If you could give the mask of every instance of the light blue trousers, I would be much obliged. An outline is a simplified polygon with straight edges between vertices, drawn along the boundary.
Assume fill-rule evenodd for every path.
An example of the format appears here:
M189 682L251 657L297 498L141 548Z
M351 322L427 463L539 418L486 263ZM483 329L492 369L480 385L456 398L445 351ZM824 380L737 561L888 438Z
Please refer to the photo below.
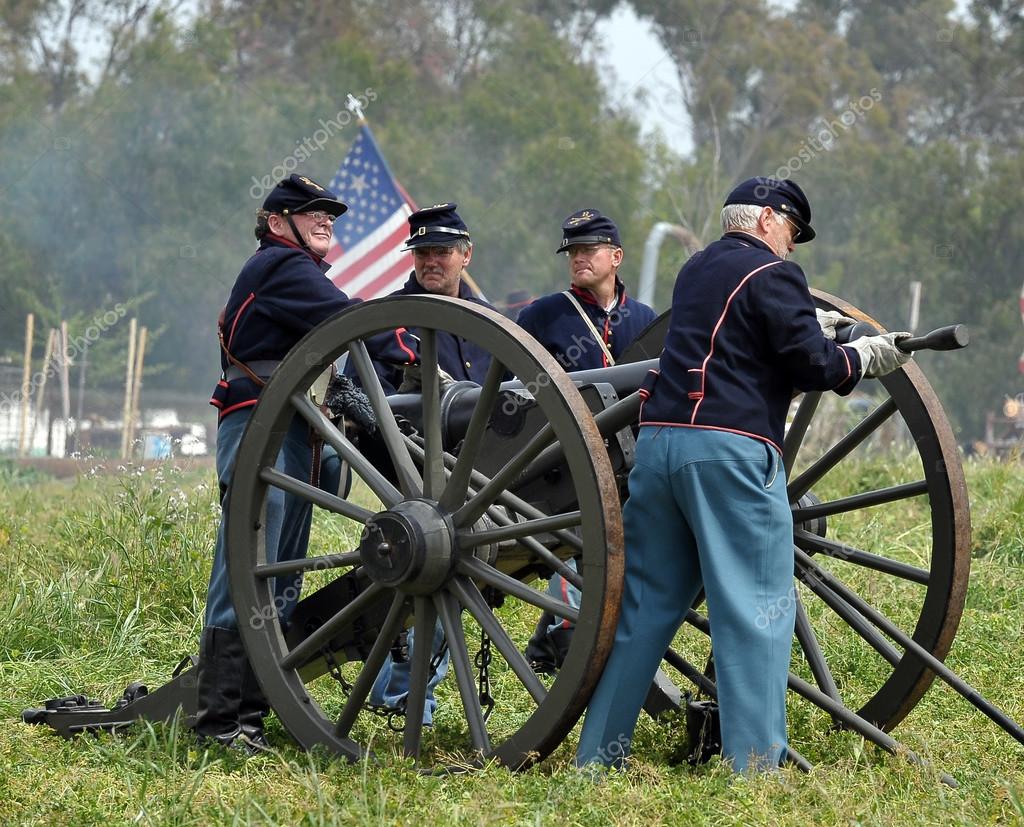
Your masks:
M576 757L577 765L624 766L642 704L661 660L702 586L705 590L712 636L724 756L736 770L777 768L786 751L786 689L795 616L793 529L781 456L768 443L732 433L697 428L644 426L638 439L635 464L629 478L630 496L624 508L626 558L624 595L613 650L588 709Z
M229 516L226 505L226 493L232 477L239 445L253 408L244 408L230 414L221 421L218 428L216 462L223 512L218 531L205 611L205 626L237 630L238 621L230 595L226 555L226 533ZM267 562L291 560L306 557L313 506L308 500L289 494L278 488L270 487L267 494L265 539ZM303 481L309 482L313 454L309 439L309 425L296 414L288 429L275 465L278 470ZM285 623L299 597L301 581L297 575L275 578L275 605L279 615ZM321 453L320 488L337 493L339 487L341 463L333 448L325 445Z
M409 691L412 658L416 644L414 630L410 628L407 639L408 649L408 661L395 663L389 653L373 685L370 696L370 703L375 706L398 708L404 708ZM437 705L434 693L435 688L447 674L450 657L450 652L446 648L444 654L434 674L428 679L423 716L423 724L432 725L433 716ZM444 632L441 623L436 621L432 644L432 657L436 657L444 641Z

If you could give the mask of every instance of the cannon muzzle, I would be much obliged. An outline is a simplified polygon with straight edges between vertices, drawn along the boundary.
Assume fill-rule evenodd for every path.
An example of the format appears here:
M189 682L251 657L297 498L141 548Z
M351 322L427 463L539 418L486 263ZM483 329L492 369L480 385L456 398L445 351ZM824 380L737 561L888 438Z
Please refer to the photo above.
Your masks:
M965 324L955 324L938 328L922 336L917 336L905 339L897 343L897 347L904 352L911 352L919 350L936 350L945 351L965 348L969 343L969 330ZM864 336L877 335L879 331L871 324L864 322L857 323L836 328L836 342L844 344Z

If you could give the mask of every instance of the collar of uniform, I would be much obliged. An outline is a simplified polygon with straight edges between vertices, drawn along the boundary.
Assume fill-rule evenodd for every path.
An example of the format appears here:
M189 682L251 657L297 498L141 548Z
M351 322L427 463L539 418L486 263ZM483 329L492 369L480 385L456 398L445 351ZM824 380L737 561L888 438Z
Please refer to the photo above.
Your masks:
M319 268L325 273L330 269L330 265L326 264L323 259L316 255L311 251L301 247L293 242L272 233L267 233L262 240L260 245L260 249L270 246L279 246L286 247L298 250L308 255Z
M604 309L590 290L571 285L570 289L581 301ZM616 297L615 308L621 307L626 300L625 285L616 274Z
M744 231L735 230L723 234L723 239L729 238L748 243L752 246L757 246L775 255L777 255L766 242L756 236Z

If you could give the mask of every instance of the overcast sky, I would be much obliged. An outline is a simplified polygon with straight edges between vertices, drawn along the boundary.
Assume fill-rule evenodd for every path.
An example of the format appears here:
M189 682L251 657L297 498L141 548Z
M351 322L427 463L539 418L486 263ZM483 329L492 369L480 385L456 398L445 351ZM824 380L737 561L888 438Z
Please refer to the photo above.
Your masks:
M628 5L621 3L615 13L598 26L599 41L597 60L614 101L633 110L640 120L645 133L660 131L671 147L678 152L687 153L692 147L690 122L681 104L681 93L672 61L651 31L650 24L639 19Z

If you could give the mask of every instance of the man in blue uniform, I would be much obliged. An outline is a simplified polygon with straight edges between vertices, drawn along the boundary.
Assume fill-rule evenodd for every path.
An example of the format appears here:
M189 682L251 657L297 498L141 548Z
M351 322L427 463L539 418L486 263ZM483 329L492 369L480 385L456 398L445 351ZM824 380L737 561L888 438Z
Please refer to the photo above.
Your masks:
M324 263L335 219L348 209L327 190L307 177L294 174L275 185L258 212L255 233L260 247L240 271L219 321L222 375L210 403L219 409L216 462L222 503L230 483L239 443L264 383L287 352L314 326L354 303L324 275L328 268ZM226 559L226 511L219 527L208 592L198 667L198 712L195 728L198 735L226 745L238 744L251 751L266 747L262 719L269 710L245 653L229 592ZM266 504L266 544L268 561L297 559L306 555L311 519L311 503L271 487ZM314 469L314 451L306 422L296 415L284 440L276 467L291 477L307 480L317 475L322 488L337 491L341 464L332 449L324 447L318 468ZM279 578L274 585L278 614L286 619L298 596L297 578ZM396 347L393 358L403 359L404 350ZM386 336L385 348L394 337ZM407 350L415 344L405 340Z
M420 210L409 216L410 235L405 247L413 252L414 270L406 284L392 295L432 294L459 298L493 309L489 303L475 295L462 276L472 257L473 248L467 226L457 212L455 203L443 203ZM442 381L471 381L482 384L490 364L490 354L479 345L446 332L439 332L436 337L439 368L443 372ZM408 695L411 666L411 659L396 660L389 654L371 691L370 703L382 709L403 710ZM437 622L433 643L433 671L429 679L423 720L426 725L432 724L436 704L434 689L447 673L449 657L441 625ZM386 386L404 390L402 371L377 364L377 368ZM410 659L414 646L414 636L410 630L407 641Z
M611 366L655 317L653 309L628 296L618 273L624 255L617 225L594 208L580 210L567 217L562 226L562 241L555 253L566 253L571 283L569 290L538 298L520 312L517 322L549 351L568 372ZM574 623L544 612L527 647L525 655L537 672L553 673L560 667L571 643ZM579 607L580 591L555 573L549 583L548 593L574 607Z
M794 571L792 521L780 448L790 401L796 391L828 390L847 395L863 376L880 376L897 368L910 357L895 346L902 333L871 336L841 347L830 341L817 317L802 270L785 259L795 246L814 238L809 202L793 181L758 178L742 182L730 195L722 212L723 237L692 257L680 271L674 290L671 323L659 367L645 381L635 464L629 479L630 496L624 508L626 567L622 609L612 653L589 706L576 757L577 765L623 766L645 694L662 657L700 589L704 587L711 626L724 756L736 770L776 768L785 756L787 741L785 703L794 614L790 593Z
M493 309L492 305L477 296L462 276L472 257L473 247L467 226L456 211L457 203L444 203L421 209L409 216L410 236L404 248L413 252L414 269L404 286L390 295L415 295L430 294L459 298ZM437 342L439 368L452 380L482 383L490 363L490 354L480 346L449 333L439 332ZM403 383L403 371L399 368L374 361L386 393L394 393Z

